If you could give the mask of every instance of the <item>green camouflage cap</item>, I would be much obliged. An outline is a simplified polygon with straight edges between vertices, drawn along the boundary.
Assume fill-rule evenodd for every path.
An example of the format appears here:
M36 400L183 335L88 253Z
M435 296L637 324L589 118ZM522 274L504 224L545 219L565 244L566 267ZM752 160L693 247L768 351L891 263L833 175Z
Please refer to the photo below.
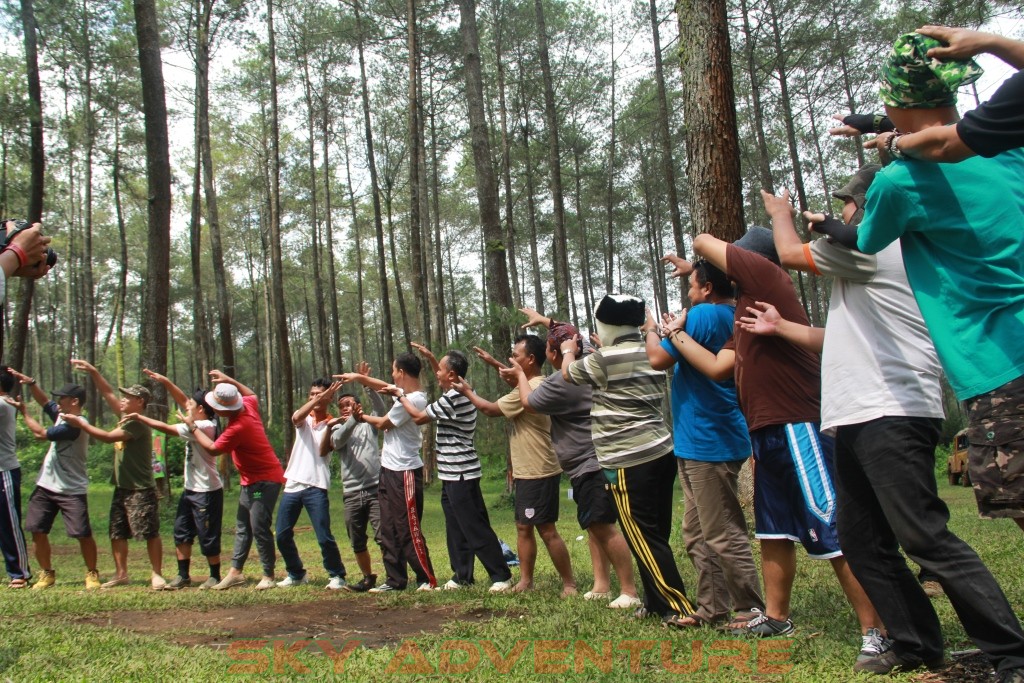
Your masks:
M896 108L908 109L956 106L956 92L960 87L975 82L984 71L974 60L941 60L927 56L928 49L944 46L939 40L917 33L908 33L899 37L881 67L880 97L885 105Z

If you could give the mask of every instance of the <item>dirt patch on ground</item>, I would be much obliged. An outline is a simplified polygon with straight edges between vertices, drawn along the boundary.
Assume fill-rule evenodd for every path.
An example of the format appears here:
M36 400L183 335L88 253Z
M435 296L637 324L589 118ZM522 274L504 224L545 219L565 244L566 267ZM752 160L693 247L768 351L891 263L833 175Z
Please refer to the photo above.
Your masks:
M266 604L218 609L203 612L180 610L115 612L79 619L78 623L161 636L179 645L221 648L238 639L279 639L283 640L324 639L334 642L358 640L367 648L378 648L397 644L403 639L419 635L423 632L437 633L445 622L453 620L466 621L484 621L505 613L481 608L465 611L456 606L406 606L389 608L378 605L375 600L326 600L289 604Z
M970 651L954 655L948 668L938 672L929 672L918 675L915 679L921 683L976 683L980 681L990 680L993 674L993 669L987 657L979 651Z

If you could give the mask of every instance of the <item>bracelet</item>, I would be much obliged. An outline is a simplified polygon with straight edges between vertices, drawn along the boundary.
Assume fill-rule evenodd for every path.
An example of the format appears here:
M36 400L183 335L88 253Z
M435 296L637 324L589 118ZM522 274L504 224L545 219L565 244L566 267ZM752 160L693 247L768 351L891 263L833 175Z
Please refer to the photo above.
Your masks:
M885 146L888 153L892 158L902 160L907 160L908 156L898 147L898 140L904 135L900 133L894 133L887 141Z
M25 267L28 262L28 256L26 251L17 243L12 242L7 245L5 250L10 250L15 254L19 261L19 267Z
M37 383L38 382L34 379L32 379L24 384L31 386L35 386Z

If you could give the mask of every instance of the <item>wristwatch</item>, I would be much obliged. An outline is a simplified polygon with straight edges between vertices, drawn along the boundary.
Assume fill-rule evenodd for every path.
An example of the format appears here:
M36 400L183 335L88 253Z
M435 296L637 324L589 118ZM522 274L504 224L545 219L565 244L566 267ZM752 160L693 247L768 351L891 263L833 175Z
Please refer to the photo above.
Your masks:
M401 388L397 388L397 396L399 399L405 397L405 390Z

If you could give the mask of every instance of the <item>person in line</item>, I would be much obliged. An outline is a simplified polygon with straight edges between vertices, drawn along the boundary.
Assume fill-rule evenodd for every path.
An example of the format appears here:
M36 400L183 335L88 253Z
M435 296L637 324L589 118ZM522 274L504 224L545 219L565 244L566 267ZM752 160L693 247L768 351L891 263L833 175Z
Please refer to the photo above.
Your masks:
M567 548L557 528L561 471L552 446L551 423L548 416L527 412L522 405L518 386L492 403L474 391L464 379L454 387L468 398L479 411L490 417L504 417L510 424L510 450L520 575L512 591L521 592L534 589L534 575L537 553L536 533L540 536L562 583L561 598L576 595L577 589ZM536 335L519 335L514 339L511 359L522 367L529 385L534 389L544 381L541 371L544 360L544 342ZM474 347L474 352L487 364L499 371L508 368L480 347Z
M375 544L383 550L380 533L380 511L378 492L381 459L377 429L363 419L362 407L354 393L345 393L338 397L339 416L329 421L330 437L321 443L321 454L326 456L332 450L338 453L344 494L344 509L346 528L358 566L363 575L359 582L345 584L345 590L352 592L366 592L376 586L377 576L373 571L370 555L367 549L369 527L373 528ZM387 414L388 408L379 393L372 391L366 391L372 406L372 414L378 418ZM362 361L355 369L361 374L370 375L370 366Z
M276 585L285 588L308 583L308 573L304 567L294 540L294 529L302 509L306 510L320 546L323 565L329 576L326 590L342 590L346 585L346 570L336 541L331 530L329 491L331 478L329 452L325 454L321 446L328 434L328 423L331 418L328 408L335 394L342 387L342 382L319 378L311 384L307 402L292 414L292 424L296 429L295 439L285 473L286 482L277 513L276 530L277 545L285 564L287 576Z
M447 590L455 590L474 584L474 559L479 559L491 581L490 592L505 592L511 588L511 575L498 539L491 526L487 509L480 487L481 465L474 443L477 409L468 398L453 388L455 384L463 381L469 366L468 358L460 351L451 348L440 361L422 344L410 343L432 366L443 395L420 411L405 395L397 397L416 424L437 423L436 446L438 477L442 484L441 503L445 518L447 546L453 577L441 587ZM397 396L397 389L388 388L385 392Z
M17 415L24 405L10 394L18 382L14 375L7 370L0 368L0 549L9 579L8 587L14 589L26 588L31 577L28 553L22 528L21 479L21 469L16 450L16 425Z
M726 623L734 612L734 622L750 619L764 611L764 602L738 491L739 473L752 452L745 420L737 402L735 383L732 376L716 383L691 366L669 340L649 335L645 338L647 356L656 371L674 367L670 396L673 420L673 444L680 484L684 494L683 536L688 555L697 572L696 613L685 620L690 625ZM673 264L680 277L688 277L688 297L691 303L684 329L696 342L716 354L732 336L735 310L734 288L724 272L704 260L691 263L671 253L662 259ZM654 320L647 320L647 328L654 327Z
M594 580L592 588L583 595L587 600L608 600L611 609L632 609L641 605L634 580L631 554L625 539L616 526L617 516L615 505L594 448L591 422L592 388L568 383L560 373L563 360L559 344L579 336L578 330L570 324L552 320L529 308L521 308L528 318L522 329L539 325L549 328L545 346L546 358L556 372L551 374L534 390L521 366L513 360L508 369L499 370L503 379L515 381L519 389L521 403L527 412L548 415L551 419L552 444L560 466L569 478L577 511L577 522L587 533ZM611 587L610 565L614 567L620 586L620 596L613 598Z
M419 379L422 368L420 360L412 353L402 352L393 360L391 371L395 400L386 416L362 415L361 419L377 429L385 431L381 456L381 466L378 487L378 496L381 518L381 536L386 582L369 590L375 593L404 590L408 584L407 566L412 568L417 584L417 591L430 591L438 586L421 526L423 506L423 462L420 455L422 436L418 425L400 400L403 396L419 410L425 408L428 400ZM379 391L388 387L388 383L357 371L333 376L345 383L357 382L370 390Z
M206 402L204 390L197 390L190 400L182 390L165 376L148 369L143 369L143 374L164 386L168 394L184 413L181 421L173 425L139 414L129 416L165 434L182 438L186 441L183 491L178 501L174 524L174 537L178 573L167 585L167 590L179 590L193 585L190 571L193 545L198 536L201 553L207 560L210 573L208 579L200 585L200 589L211 589L221 581L221 543L224 501L223 483L218 470L218 458L201 447L183 419L188 414L198 429L211 439L215 439L218 426L215 412Z
M212 370L209 375L215 386L205 395L206 403L228 423L215 440L201 430L194 418L187 414L183 421L200 446L213 456L229 453L240 476L240 492L236 516L236 527L231 569L212 590L224 590L247 584L243 572L254 538L262 567L263 576L254 589L265 590L276 588L274 575L276 562L275 544L271 527L274 508L285 480L281 463L268 440L259 410L259 401L253 390L219 370Z
M672 499L676 468L671 435L665 422L663 397L666 386L665 373L652 368L645 351L643 336L653 330L639 330L645 324L646 310L643 299L625 294L607 294L595 307L595 317L601 346L594 352L581 358L582 338L561 341L560 350L563 357L560 371L564 380L575 385L588 385L594 390L591 414L593 440L597 457L615 502L619 521L639 570L644 588L644 604L637 611L638 616L659 616L665 626L685 627L696 610L687 596L669 541L672 527Z
M36 380L11 368L6 368L21 384L30 388L33 398L42 406L44 414L53 421L54 425L46 429L30 415L22 402L21 409L22 417L36 439L50 443L29 501L25 521L25 532L32 534L33 554L41 570L32 590L42 590L52 587L56 581L56 572L53 567L49 534L58 513L62 515L67 536L77 540L86 569L85 586L88 591L102 587L97 568L98 551L89 518L87 493L89 481L86 466L89 434L61 418L61 414L81 415L86 395L85 389L78 384L68 383L52 393L54 400L50 400Z
M78 415L61 413L61 417L69 424L80 429L98 441L113 444L114 460L111 482L115 486L110 510L109 533L116 574L100 588L107 589L129 584L128 567L128 538L145 539L151 570L150 586L154 590L163 590L168 585L162 574L162 545L157 494L152 465L152 433L149 426L128 416L143 413L151 400L150 390L141 384L118 388L122 396L118 401L112 387L93 365L83 360L74 359L70 362L74 368L88 373L97 389L111 408L121 419L117 427L107 431L91 424Z

